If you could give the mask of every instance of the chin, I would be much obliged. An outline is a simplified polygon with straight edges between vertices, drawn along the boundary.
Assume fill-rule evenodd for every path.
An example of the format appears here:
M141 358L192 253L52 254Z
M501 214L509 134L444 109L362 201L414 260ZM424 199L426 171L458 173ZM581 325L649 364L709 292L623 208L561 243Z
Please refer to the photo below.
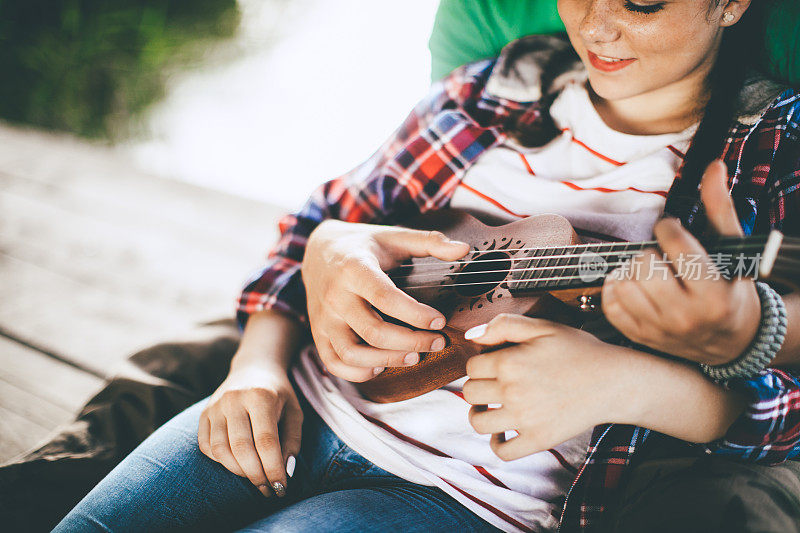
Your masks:
M630 80L622 77L613 80L605 79L598 79L598 77L589 76L589 83L593 91L602 99L612 101L626 99L641 94L642 91L638 90L635 84L632 84Z

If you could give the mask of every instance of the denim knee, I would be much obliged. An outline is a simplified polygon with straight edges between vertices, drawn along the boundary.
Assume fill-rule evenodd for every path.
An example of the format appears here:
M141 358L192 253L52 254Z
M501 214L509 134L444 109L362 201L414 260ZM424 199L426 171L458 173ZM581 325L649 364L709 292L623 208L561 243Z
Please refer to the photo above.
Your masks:
M171 529L194 529L219 525L230 527L229 520L238 513L243 521L258 515L265 500L248 481L233 474L200 452L197 440L199 417L206 403L206 399L185 410L160 428L141 444L110 473L64 518L54 531L153 531Z

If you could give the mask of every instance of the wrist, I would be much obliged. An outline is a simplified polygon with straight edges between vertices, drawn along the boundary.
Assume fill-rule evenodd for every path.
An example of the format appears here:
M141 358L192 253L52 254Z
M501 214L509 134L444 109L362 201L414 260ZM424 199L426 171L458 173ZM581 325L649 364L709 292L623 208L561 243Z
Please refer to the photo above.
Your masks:
M709 380L694 366L682 361L667 359L624 348L622 349L630 352L627 362L628 403L617 410L618 418L614 422L640 426L691 442L709 442L724 436L728 429L744 410L746 402L739 394L725 389Z
M636 424L650 408L647 402L651 399L647 389L643 384L643 379L648 376L649 367L647 354L629 348L603 343L605 348L602 359L602 367L605 373L600 377L605 392L603 401L593 403L601 410L597 423L603 423Z
M759 323L755 337L744 351L740 353L730 362L718 365L711 365L701 364L700 368L704 373L716 382L722 382L735 378L751 379L769 366L782 347L787 333L788 322L786 308L781 296L768 285L759 281L756 286L760 302Z
M231 367L242 365L256 364L261 366L268 365L281 369L285 372L289 367L295 355L299 351L302 341L305 337L305 331L297 319L283 312L273 309L268 309L251 314L241 339L240 345L231 363Z
M265 372L287 374L290 366L291 358L288 354L282 354L266 351L243 350L240 346L231 361L230 369L230 373L239 372Z
M725 325L724 329L714 338L705 343L707 348L706 352L703 357L696 359L696 362L708 365L722 365L735 360L750 346L757 334L761 317L761 302L754 283L750 280L747 284L745 295L740 303L733 306L727 318L723 321Z

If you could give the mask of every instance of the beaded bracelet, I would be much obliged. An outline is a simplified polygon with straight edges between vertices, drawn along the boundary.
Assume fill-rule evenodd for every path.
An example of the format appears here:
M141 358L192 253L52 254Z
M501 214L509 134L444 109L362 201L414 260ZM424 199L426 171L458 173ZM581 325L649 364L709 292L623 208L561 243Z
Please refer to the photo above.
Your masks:
M770 364L780 349L785 339L787 328L787 318L785 305L779 294L767 284L762 282L755 282L761 305L761 321L755 338L748 348L736 359L723 365L712 365L700 364L701 371L716 382L722 382L737 378L753 378Z

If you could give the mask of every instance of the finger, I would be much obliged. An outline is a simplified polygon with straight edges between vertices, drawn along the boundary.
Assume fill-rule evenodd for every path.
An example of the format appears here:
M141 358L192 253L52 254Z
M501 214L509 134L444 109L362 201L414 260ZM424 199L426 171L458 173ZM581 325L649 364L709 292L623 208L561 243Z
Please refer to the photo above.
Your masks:
M714 283L709 277L714 267L704 248L694 236L682 227L679 221L674 218L665 218L658 222L653 229L661 249L670 263L672 269L678 278L680 284L690 290L700 290Z
M378 238L389 247L394 254L417 257L427 257L431 256L446 261L453 261L461 258L469 252L470 248L468 244L460 241L451 240L439 231L426 231L397 228L396 231L385 234Z
M464 335L465 339L482 344L498 344L506 342L520 343L539 337L553 334L555 324L547 320L532 318L521 315L511 314L499 314L488 323L471 328Z
M352 366L373 368L411 366L420 361L419 353L415 352L385 350L361 343L359 338L349 327L346 323L342 322L331 334L330 339L332 347L344 364Z
M707 167L701 182L701 199L710 222L718 234L728 236L740 236L744 235L736 210L728 190L728 174L726 164L720 160L715 160Z
M490 446L494 453L503 461L510 461L546 450L537 444L535 440L528 438L524 439L519 436L506 440L503 432L497 434L493 434L490 440Z
M200 448L201 452L210 459L215 460L213 455L211 452L211 425L208 420L208 416L204 411L200 415L200 423L197 429L197 444Z
M269 484L279 497L284 497L287 485L284 456L279 437L277 415L279 406L261 401L248 402L248 411L257 453Z
M423 329L440 329L444 326L446 321L444 315L432 307L419 302L409 295L397 288L389 276L378 267L377 263L370 266L369 274L360 274L351 278L349 285L351 291L365 299L377 309L389 316L393 317L412 326Z
M280 437L283 453L283 464L288 478L292 477L294 470L294 466L290 464L289 457L297 457L300 451L302 431L303 417L302 410L296 397L292 397L287 402L284 408L284 413L280 425Z
M424 330L416 331L386 321L370 307L369 303L358 297L354 297L343 301L337 312L343 321L365 342L373 347L390 350L408 352L419 352L438 351L444 348L445 344L444 338L441 334Z
M244 410L238 408L234 411L225 414L228 431L228 439L231 451L236 461L241 467L248 480L266 497L270 497L271 493L261 460L256 450L256 446L249 416Z
M603 312L608 322L623 334L627 338L636 342L642 343L646 335L649 331L648 325L652 319L647 317L653 317L652 312L631 313L623 299L620 295L615 294L616 286L604 286L603 290L601 303Z
M503 408L489 409L484 409L473 406L468 412L469 422L478 434L489 434L498 433L513 429L514 421L513 417L508 410Z
M470 379L464 383L462 390L464 398L469 404L478 405L502 404L504 397L502 388L498 381L491 379Z
M658 281L674 275L668 263L663 254L657 248L645 248L638 253L632 256L626 267L625 277L621 277L623 273L620 269L619 275L615 275L609 278L612 283L617 280L631 282L649 282Z
M210 441L211 451L213 459L220 463L228 470L238 476L242 477L246 477L245 473L236 460L230 448L228 437L227 423L225 416L215 416L210 421Z
M479 354L468 359L466 366L467 375L471 379L496 379L498 375L498 364L499 360L496 356L498 352Z
M605 308L614 307L610 304L616 304L633 315L638 323L645 323L654 321L663 314L663 306L672 301L682 293L683 289L670 270L666 277L656 277L637 281L631 280L619 280L609 279L604 284L601 294L601 304Z
M355 367L347 365L341 361L332 346L331 342L326 339L315 340L315 344L318 353L327 370L333 375L345 380L352 382L363 382L373 378L384 369L380 367L372 368Z

